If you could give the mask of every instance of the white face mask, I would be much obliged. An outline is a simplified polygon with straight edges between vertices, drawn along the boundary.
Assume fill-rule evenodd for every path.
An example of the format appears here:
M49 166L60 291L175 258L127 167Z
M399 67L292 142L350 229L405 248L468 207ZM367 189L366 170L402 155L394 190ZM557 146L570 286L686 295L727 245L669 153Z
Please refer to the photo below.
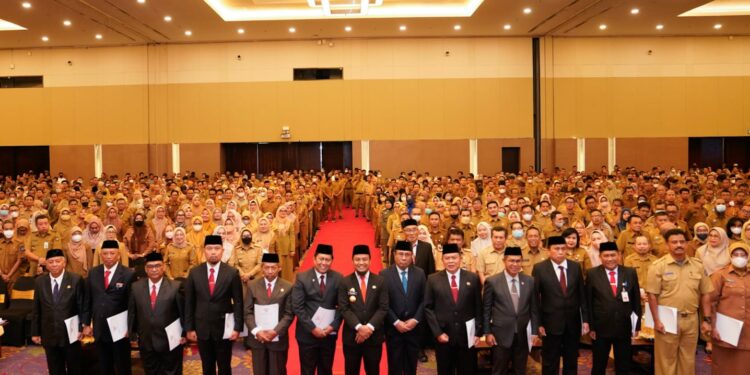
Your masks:
M13 237L14 231L12 230L5 230L4 229L3 234L5 237L5 238L9 239Z
M739 256L737 256L731 258L731 262L734 267L739 268L744 268L746 267L748 262L748 258Z
M202 225L193 225L193 230L197 232L202 230Z
M169 231L165 232L165 237L168 239L172 239L174 235L174 232L172 231Z
M75 234L71 236L71 239L72 241L77 243L81 241L82 237L82 235L80 234Z
M412 218L417 221L420 221L421 217L421 215L412 215Z
M523 214L522 216L523 220L529 222L527 221L531 221L533 219L533 215L531 214Z
M742 227L731 227L730 230L732 234L737 235L741 234Z

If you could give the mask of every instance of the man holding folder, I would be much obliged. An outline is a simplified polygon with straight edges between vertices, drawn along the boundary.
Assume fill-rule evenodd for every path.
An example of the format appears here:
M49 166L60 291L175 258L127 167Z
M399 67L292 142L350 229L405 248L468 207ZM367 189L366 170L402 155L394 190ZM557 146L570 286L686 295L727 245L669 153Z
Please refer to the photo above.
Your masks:
M695 353L698 337L698 311L699 305L703 310L704 321L700 324L701 330L710 335L711 330L711 313L710 294L713 290L713 285L704 271L702 263L696 258L688 257L685 252L686 242L685 232L680 229L672 229L663 234L670 252L655 262L649 269L647 288L649 305L654 322L655 340L654 347L655 373L659 375L689 375L695 373ZM661 316L660 311L666 315L669 311L676 312L671 316Z
M181 346L185 343L184 332L182 328L183 318L183 300L179 281L175 281L164 277L165 269L162 255L157 252L151 252L145 256L145 270L147 277L134 282L128 308L128 323L129 331L138 333L139 348L144 370L147 375L175 375L182 374L183 351Z
M294 318L291 307L290 298L292 287L291 283L278 277L280 271L278 254L272 253L264 253L261 260L261 272L264 277L256 279L249 284L245 301L245 322L250 333L248 340L252 352L253 374L262 375L285 375L289 344L288 329Z

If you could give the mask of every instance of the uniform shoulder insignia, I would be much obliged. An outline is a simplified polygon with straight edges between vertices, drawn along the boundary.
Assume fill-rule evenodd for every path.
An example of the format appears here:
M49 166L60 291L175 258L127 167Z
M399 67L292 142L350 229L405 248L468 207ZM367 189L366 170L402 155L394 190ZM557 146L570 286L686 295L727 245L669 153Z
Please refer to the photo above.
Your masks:
M694 261L699 263L702 264L702 260L700 258L694 257L689 257L690 261Z

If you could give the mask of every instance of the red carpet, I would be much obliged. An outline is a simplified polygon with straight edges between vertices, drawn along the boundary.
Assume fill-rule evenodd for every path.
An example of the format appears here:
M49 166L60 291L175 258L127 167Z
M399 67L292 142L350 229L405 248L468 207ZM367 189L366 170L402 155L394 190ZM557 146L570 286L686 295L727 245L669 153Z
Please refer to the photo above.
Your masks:
M371 250L371 271L378 274L382 268L380 249L375 248L374 239L374 230L371 224L362 218L354 218L354 210L344 209L344 220L338 220L334 223L330 222L322 223L313 243L304 258L298 272L307 270L313 267L313 260L314 250L319 243L330 244L334 249L334 259L332 268L346 276L354 271L351 254L353 246L357 244L367 244ZM287 368L289 374L299 374L299 360L298 347L295 338L296 320L289 329L290 345ZM344 359L341 340L339 337L334 361L333 374L344 374ZM381 364L381 373L386 374L387 370L386 352L384 346Z

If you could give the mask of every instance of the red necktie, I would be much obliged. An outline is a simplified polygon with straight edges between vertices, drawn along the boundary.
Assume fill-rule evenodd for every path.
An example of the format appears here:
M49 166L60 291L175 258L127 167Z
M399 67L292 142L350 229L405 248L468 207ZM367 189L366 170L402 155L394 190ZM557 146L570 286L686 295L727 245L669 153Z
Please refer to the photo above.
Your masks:
M453 275L451 277L451 291L454 303L457 303L458 297L458 286L456 282L456 277L457 276Z
M364 303L366 299L366 294L367 288L365 279L365 275L361 275L360 278L360 288L362 296L362 302Z
M567 293L567 284L566 280L565 269L563 266L559 266L560 274L560 283L561 289L564 295Z
M104 286L105 290L108 289L109 283L109 276L111 272L112 271L106 270L105 269L104 276Z
M612 288L613 296L615 296L616 298L617 292L617 284L615 278L615 273L614 271L610 271L609 273L610 277L609 279L611 288Z
M209 289L210 295L212 296L214 291L215 285L215 279L214 274L215 270L212 268L210 268L210 274L208 279Z
M267 297L270 298L271 298L272 292L272 285L273 284L269 283L267 285Z
M325 279L325 275L321 275L320 278L320 291L321 295L325 295L326 288Z
M150 298L151 308L153 310L155 309L156 299L157 299L156 284L152 285L152 289L150 294Z

